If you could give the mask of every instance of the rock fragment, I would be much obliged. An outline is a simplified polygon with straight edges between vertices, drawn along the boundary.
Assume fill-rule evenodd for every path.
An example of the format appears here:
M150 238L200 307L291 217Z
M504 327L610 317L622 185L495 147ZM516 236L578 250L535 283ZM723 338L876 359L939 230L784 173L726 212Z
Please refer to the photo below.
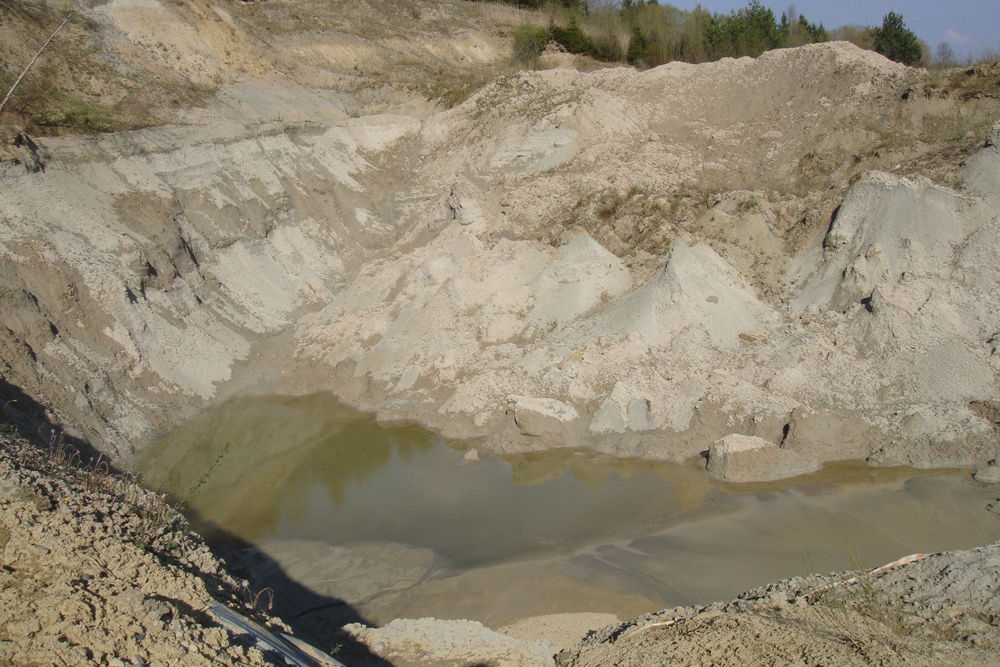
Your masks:
M984 483L993 484L1000 483L1000 462L993 460L985 467L981 468L974 473L973 478L977 481Z
M550 398L541 398L513 395L508 397L508 411L513 413L514 420L522 435L541 438L552 444L570 444L574 439L575 432L580 415L573 407L561 401Z
M708 472L725 481L738 482L757 482L770 481L815 471L821 466L814 460L792 451L784 450L759 437L736 434L730 434L713 443L709 451L707 468Z

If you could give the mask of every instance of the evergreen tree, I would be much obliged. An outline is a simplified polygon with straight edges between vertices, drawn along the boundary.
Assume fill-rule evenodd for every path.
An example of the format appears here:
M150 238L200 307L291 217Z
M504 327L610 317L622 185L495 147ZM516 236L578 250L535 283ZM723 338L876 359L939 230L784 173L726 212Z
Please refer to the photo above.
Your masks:
M799 27L810 36L812 43L816 43L828 41L829 37L827 32L822 23L818 24L809 23L803 15L799 15Z
M801 46L805 44L828 41L829 36L823 25L810 23L804 15L798 14L792 5L787 12L782 14L778 30L782 45L786 47Z
M874 50L892 60L911 66L919 63L922 57L922 50L915 34L906 28L901 15L891 11L884 17L882 27L873 29L874 43Z
M638 25L634 25L626 56L627 62L632 65L637 65L646 61L648 50L648 44Z
M782 32L771 10L761 5L760 0L751 0L745 8L732 12L722 18L721 27L728 45L728 52L719 55L730 55L736 57L746 55L757 56L767 50L780 47L782 40Z

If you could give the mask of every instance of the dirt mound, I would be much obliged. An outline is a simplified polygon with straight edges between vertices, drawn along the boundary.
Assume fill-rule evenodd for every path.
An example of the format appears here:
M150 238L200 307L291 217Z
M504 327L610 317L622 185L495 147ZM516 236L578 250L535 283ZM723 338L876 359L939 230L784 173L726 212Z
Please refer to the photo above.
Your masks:
M636 331L650 346L665 347L677 336L686 330L699 329L709 345L719 348L731 348L739 344L741 333L765 328L767 321L775 319L775 314L757 299L738 274L705 243L689 248L680 238L673 243L669 261L654 277L623 299L596 323L601 335L623 336Z
M887 368L859 365L900 322L873 324L857 311L893 270L911 277L934 240L938 267L991 217L991 205L924 182L919 192L885 184L897 177L871 174L855 185L840 209L825 252L818 242L833 194L867 164L882 164L885 127L870 123L871 114L900 114L908 103L900 100L915 73L848 44L828 44L699 66L673 64L642 73L621 69L525 73L493 82L465 105L425 121L420 137L426 157L416 182L460 183L463 216L446 217L433 207L423 214L433 238L420 226L408 238L416 247L379 262L320 317L303 319L296 330L301 354L352 376L330 386L352 404L418 418L453 435L494 433L494 446L505 451L539 446L503 425L507 395L560 401L573 407L590 430L566 424L567 441L621 454L685 458L734 430L781 444L792 411L833 412L867 437L852 442L851 456L872 454L879 432L907 445L877 455L884 461L958 463L957 450L992 458L990 428L953 403L996 394L974 336L962 338L971 355L940 353L976 381L938 395L925 425L906 438L893 423L902 406L883 411L888 385L914 381L913 365L931 364L931 357L896 356ZM554 287L534 278L559 271L534 240L575 244L583 231L625 261L606 260L610 269L631 277L633 290L621 296L617 285L568 319L551 304L568 304ZM418 293L404 273L433 263L451 267ZM852 248L835 253L835 238L853 219L866 221ZM698 198L689 183L754 188ZM884 246L885 266L863 267L859 255ZM836 341L859 337L871 344L847 351ZM814 441L836 448L833 433L816 433ZM811 304L825 313L821 329L812 311L795 315ZM903 262L899 244L922 248ZM938 219L941 206L952 207L951 224ZM821 461L845 452L805 452ZM793 195L816 187L822 179L825 194ZM388 326L402 312L407 326ZM838 278L854 260L848 280ZM929 345L922 329L913 338ZM546 321L538 303L553 311ZM672 244L665 268L661 254ZM491 266L489 281L478 269Z
M985 619L995 618L997 577L1000 566L1000 544L968 551L934 555L900 566L888 566L866 573L792 579L745 593L733 602L668 610L603 630L585 640L579 649L559 654L556 663L567 666L676 664L681 665L733 665L781 663L791 665L996 665L995 651L1000 644L1000 631Z
M284 659L244 636L222 628L209 612L209 604L219 600L271 626L277 632L290 632L284 624L257 611L253 593L231 575L195 534L187 532L185 520L159 496L111 473L100 463L81 468L71 449L56 448L48 455L35 450L5 422L0 427L0 658L5 664L122 665L248 665L286 664Z
M579 232L556 252L533 241L489 240L489 228L510 228L505 215L447 222L427 244L371 264L372 272L356 279L323 313L302 319L296 332L301 354L352 376L333 388L350 402L431 423L451 435L486 434L498 451L581 444L612 454L679 459L695 455L731 432L760 437L820 461L869 456L874 462L925 465L981 465L997 456L994 425L970 408L970 402L996 399L997 387L990 344L1000 324L981 296L995 292L999 278L993 269L995 205L981 196L881 172L869 172L850 188L824 240L819 234L789 266L787 302L766 303L731 264L705 242L692 247L677 237L664 267L651 275L609 254L575 258L575 249L594 244ZM554 400L565 406L563 423L546 431L546 442L519 421L509 396L523 403ZM774 216L753 216L766 228ZM616 275L614 284L604 282L603 274ZM562 442L553 442L550 432L563 434ZM597 258L608 268L591 266Z

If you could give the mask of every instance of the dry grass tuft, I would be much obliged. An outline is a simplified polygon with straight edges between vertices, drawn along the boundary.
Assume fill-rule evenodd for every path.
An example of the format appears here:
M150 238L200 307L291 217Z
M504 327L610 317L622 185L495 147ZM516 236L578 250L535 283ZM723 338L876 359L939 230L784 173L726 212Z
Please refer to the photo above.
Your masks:
M914 631L924 625L924 620L906 609L898 596L891 593L880 583L879 572L860 566L856 557L852 554L853 568L832 584L808 596L824 623L839 640L849 645L869 664L880 664L888 653L905 659L905 655L926 653L930 648L929 641L916 637Z

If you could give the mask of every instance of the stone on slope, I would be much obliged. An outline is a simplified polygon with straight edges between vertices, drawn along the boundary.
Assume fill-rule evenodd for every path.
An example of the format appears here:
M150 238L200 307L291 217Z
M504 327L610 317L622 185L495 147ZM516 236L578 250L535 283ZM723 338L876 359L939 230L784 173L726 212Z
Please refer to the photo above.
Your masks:
M781 444L781 449L826 461L853 459L863 459L871 454L873 447L869 424L859 415L839 411L823 409L812 411L796 408L787 426L787 433Z
M576 432L579 426L579 414L572 406L555 399L530 397L513 395L508 398L508 412L513 413L515 423L523 435L540 438L552 444L574 444L578 436Z
M983 483L994 484L1000 483L1000 462L993 460L985 467L981 468L975 472L973 476L975 480Z
M709 473L725 481L738 482L757 482L770 481L815 471L820 467L817 461L795 452L782 449L762 438L733 433L713 443L709 451L707 469Z
M465 181L455 182L446 201L448 210L447 221L454 221L463 226L468 226L478 223L482 225L486 223L486 217L479 200L482 195L474 186Z
M602 404L590 423L589 429L591 433L599 434L606 433L624 433L628 431L641 432L655 429L650 411L650 400L620 380L615 385L610 395Z

